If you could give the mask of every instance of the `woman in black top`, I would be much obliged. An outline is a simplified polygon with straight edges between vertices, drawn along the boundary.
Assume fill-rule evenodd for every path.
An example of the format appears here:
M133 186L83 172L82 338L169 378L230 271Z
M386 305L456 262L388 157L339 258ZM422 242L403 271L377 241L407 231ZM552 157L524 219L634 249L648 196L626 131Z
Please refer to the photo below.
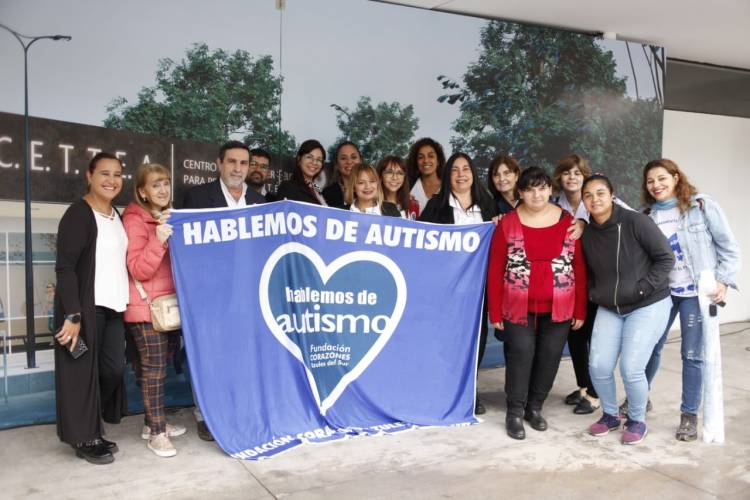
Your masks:
M623 208L615 203L612 185L608 178L600 174L594 174L585 180L582 187L583 202L591 217L583 235L582 242L589 271L589 297L598 307L593 329L589 360L590 375L600 399L603 412L602 417L589 427L589 434L599 437L620 428L621 423L617 401L614 370L619 358L620 371L628 402L627 419L621 440L623 444L632 445L641 442L647 434L645 418L649 389L645 369L654 347L666 329L672 304L670 296L669 275L675 263L675 256L665 236L652 220L644 214Z
M319 188L314 182L321 172L326 158L325 150L318 140L310 139L303 142L296 155L296 164L292 179L282 182L279 186L277 192L277 198L298 201L327 206L326 202Z
M498 214L497 206L481 184L477 182L478 177L470 157L462 153L455 153L448 160L442 170L440 191L431 198L419 218L420 221L447 224L468 224L479 223L495 219ZM478 368L484 354L487 338L487 312L485 299L480 324L480 338L477 364ZM482 414L486 411L477 394L475 409L475 414Z
M111 204L122 188L122 164L113 154L99 153L91 161L86 175L89 185L88 194L67 209L59 224L57 239L55 314L56 335L55 364L57 431L60 440L71 445L76 451L77 456L95 464L112 463L117 444L103 439L102 418L111 423L118 423L126 408L124 387L122 377L125 353L124 328L122 313L127 303L127 272L125 258L127 238L119 215ZM76 359L72 356L80 342L89 349Z
M503 215L509 212L515 208L519 201L516 195L516 185L521 173L520 167L516 159L511 156L502 154L496 157L491 161L488 169L487 176L488 188L498 206L499 213Z
M344 208L345 204L344 196L347 184L352 168L363 161L359 148L353 143L349 141L344 141L337 146L334 156L333 177L331 184L324 189L322 193L329 207Z
M463 153L455 153L448 159L442 170L440 191L431 198L419 218L420 221L448 224L454 224L469 223L470 219L474 223L491 220L499 214L496 205L479 182L473 182L479 179L470 157Z

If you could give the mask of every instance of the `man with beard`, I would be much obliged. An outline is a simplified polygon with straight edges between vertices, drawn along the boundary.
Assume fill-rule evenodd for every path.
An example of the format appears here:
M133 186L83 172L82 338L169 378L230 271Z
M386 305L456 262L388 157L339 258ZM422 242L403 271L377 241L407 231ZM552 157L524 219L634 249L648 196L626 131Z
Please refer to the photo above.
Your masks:
M211 182L194 187L186 192L183 202L183 208L189 209L230 207L235 208L265 202L265 198L253 189L249 189L246 181L250 167L250 151L244 143L237 141L229 141L221 147L217 161L219 173L219 178Z
M261 148L250 149L250 160L247 180L248 186L269 201L275 201L269 198L270 194L268 191L266 181L270 171L270 154L265 150Z
M237 208L266 202L264 197L246 184L251 161L250 151L244 143L237 141L228 141L220 149L217 161L219 173L219 178L211 182L194 187L186 192L183 202L183 208L188 209L218 208L227 207ZM207 441L212 441L213 437L205 422L197 401L194 412L197 424L197 430L200 438Z

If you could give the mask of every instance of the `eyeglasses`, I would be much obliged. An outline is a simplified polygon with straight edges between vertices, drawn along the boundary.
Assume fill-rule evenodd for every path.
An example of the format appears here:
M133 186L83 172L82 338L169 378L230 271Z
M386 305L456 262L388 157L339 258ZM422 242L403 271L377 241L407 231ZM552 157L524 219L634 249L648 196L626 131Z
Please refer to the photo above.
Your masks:
M303 156L304 159L316 164L323 165L324 161L323 158L317 157L314 156L310 154L307 154Z
M383 171L383 175L385 176L386 175L394 177L402 177L405 175L403 171L399 170L394 170L388 169Z
M262 170L268 170L270 165L264 163L260 163L256 161L251 161L249 164L250 167L258 168Z

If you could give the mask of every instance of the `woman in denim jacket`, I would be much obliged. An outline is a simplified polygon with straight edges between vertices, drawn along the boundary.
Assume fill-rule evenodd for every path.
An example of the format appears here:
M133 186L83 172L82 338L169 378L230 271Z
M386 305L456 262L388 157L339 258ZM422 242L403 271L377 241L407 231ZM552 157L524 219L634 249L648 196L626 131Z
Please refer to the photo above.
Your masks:
M683 441L694 441L697 437L697 414L701 403L703 359L703 328L698 297L697 285L701 272L705 270L713 271L717 284L716 291L711 298L713 303L722 305L728 287L736 288L736 277L740 267L739 246L720 207L712 198L698 193L695 187L690 184L684 172L671 160L662 159L649 162L643 169L642 195L648 206L646 212L656 223L668 239L675 254L675 265L670 274L670 285L673 304L667 328L655 348L646 370L646 374L650 387L659 365L661 351L667 338L667 334L678 312L680 316L682 371L683 382L680 424L676 432L676 439Z

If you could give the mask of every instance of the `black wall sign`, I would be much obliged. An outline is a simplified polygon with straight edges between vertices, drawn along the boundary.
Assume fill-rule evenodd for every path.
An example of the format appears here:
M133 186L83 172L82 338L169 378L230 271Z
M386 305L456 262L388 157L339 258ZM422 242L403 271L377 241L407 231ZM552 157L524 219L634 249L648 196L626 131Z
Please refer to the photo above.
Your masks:
M86 185L85 172L92 157L100 151L106 151L119 157L123 163L125 184L115 203L121 207L133 200L132 182L138 165L145 163L159 163L171 169L175 204L178 208L186 190L193 186L211 181L219 175L216 162L220 145L142 135L126 131L40 118L30 117L31 199L36 202L71 203L85 194ZM23 115L0 113L0 200L23 200ZM278 183L290 177L293 160L272 155L269 187L273 192Z

